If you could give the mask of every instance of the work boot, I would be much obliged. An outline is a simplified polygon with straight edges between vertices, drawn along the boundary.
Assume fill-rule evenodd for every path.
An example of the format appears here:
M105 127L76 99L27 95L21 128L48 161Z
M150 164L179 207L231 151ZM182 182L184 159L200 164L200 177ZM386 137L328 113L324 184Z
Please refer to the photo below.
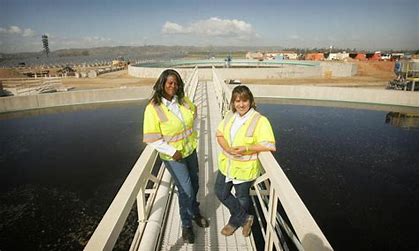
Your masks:
M186 228L182 228L182 237L184 241L184 242L192 244L193 243L194 243L195 236L193 230L193 228L191 227L184 227Z
M202 228L206 228L209 227L209 223L208 220L201 215L199 215L201 214L197 215L193 217L193 221L200 227Z
M221 232L221 234L222 234L226 236L228 236L232 235L236 230L238 228L230 224L225 225L222 229Z
M254 216L252 215L248 215L245 222L242 226L243 228L242 233L244 237L248 237L250 235L252 228Z

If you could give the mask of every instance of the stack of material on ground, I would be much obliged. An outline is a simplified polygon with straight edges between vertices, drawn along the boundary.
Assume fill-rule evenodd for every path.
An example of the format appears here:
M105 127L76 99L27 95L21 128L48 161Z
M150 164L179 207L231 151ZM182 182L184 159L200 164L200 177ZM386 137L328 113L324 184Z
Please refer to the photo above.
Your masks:
M366 55L367 54L361 53L357 53L354 58L355 59L361 61L365 61L367 60Z
M394 71L396 75L396 79L390 81L387 88L389 89L404 90L419 91L419 63L418 59L413 59L411 60L403 60L395 62Z
M60 78L48 78L46 79L38 79L34 80L22 79L4 80L2 81L3 89L3 95L11 96L9 95L18 96L33 95L37 94L46 93L68 91L69 88L64 87Z
M58 70L57 73L62 75L63 76L67 77L68 76L75 76L75 71L72 67L68 66L67 66L63 67L64 68Z
M313 60L317 61L321 60L325 60L324 54L322 53L309 53L305 55L305 60Z
M36 77L34 78L39 77L47 77L49 74L49 70L40 70L38 71L31 71L23 72L22 74L28 77Z
M113 67L108 67L104 68L94 69L87 71L85 71L75 72L75 77L78 78L95 78L99 75L111 72L123 70L126 68L122 67L117 67L111 66Z

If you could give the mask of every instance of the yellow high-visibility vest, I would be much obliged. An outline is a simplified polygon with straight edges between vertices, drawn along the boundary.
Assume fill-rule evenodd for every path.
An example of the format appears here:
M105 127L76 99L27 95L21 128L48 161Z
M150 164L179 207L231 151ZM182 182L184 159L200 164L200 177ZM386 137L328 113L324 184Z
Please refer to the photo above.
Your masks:
M223 136L229 146L234 147L245 146L249 146L257 144L263 145L272 151L276 151L275 144L275 140L272 128L267 118L259 113L255 111L242 127L239 128L232 142L230 136L231 128L235 118L233 113L229 112L218 126L217 132L217 136ZM249 153L239 157L231 155L222 150L218 157L219 170L223 173L222 174L232 179L246 181L250 181L255 179L260 175L261 169L261 164L258 158L258 154L250 152Z
M181 153L183 158L188 156L197 148L197 132L193 130L194 121L196 114L196 106L185 95L183 105L178 105L184 121L182 121L174 114L162 103L159 105L149 103L146 107L144 115L143 132L143 142L148 143L154 142L162 139ZM172 156L162 153L158 153L163 160L173 160Z

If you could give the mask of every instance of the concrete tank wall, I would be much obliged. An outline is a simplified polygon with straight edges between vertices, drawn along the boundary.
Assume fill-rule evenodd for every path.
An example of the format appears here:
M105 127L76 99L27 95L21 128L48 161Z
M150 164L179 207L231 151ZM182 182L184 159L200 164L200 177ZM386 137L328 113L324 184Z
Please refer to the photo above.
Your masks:
M83 104L119 101L137 100L144 99L149 99L152 95L152 86L146 86L144 87L139 87L115 89L101 89L91 90L75 91L25 96L20 96L4 97L0 98L0 112L7 112L32 109L36 109L50 107Z
M128 68L128 74L131 76L142 78L155 78L157 79L160 75L166 68L162 68L142 67L138 67L129 65ZM187 77L193 72L193 69L189 68L172 68L178 71L182 78L186 81Z
M217 68L218 73L222 79L264 79L299 78L321 77L325 76L332 77L349 77L355 75L357 72L357 65L351 63L323 62L318 65L310 66L293 65L287 64L277 66L279 67L263 68ZM128 70L129 75L142 78L157 78L165 68L141 67L129 65ZM211 68L200 68L199 73L199 78L205 80L211 80L212 76ZM192 68L174 68L180 73L183 78L185 78L192 73Z
M306 67L308 66L297 66L285 65L284 67L268 68L225 68L217 69L217 72L222 79L270 79L293 78L317 77L321 77L322 72L320 67L316 66Z
M326 62L321 62L320 65L322 71L322 75L325 76L330 72L331 73L331 77L348 77L353 76L357 74L357 65L352 63L348 63Z
M280 98L317 100L340 101L361 103L391 105L417 107L419 106L419 96L418 92L402 91L369 89L353 88L331 87L296 86L255 85L248 85L255 97Z
M351 88L329 87L297 86L252 85L248 85L256 97L315 100L338 101L361 103L404 106L415 107L419 107L419 99L418 92L384 90ZM44 108L49 107L82 104L134 100L149 99L152 94L152 86L147 86L143 87L138 87L115 89L105 89L76 91L25 96L5 97L0 98L0 112L9 112L23 110Z
M317 77L322 77L322 69L316 66L312 67L298 66L292 66L288 65L284 67L262 68L218 68L217 70L220 76L224 79L260 79L283 78ZM133 67L130 66L128 71L129 75L142 78L157 78L164 69L160 68L137 67L133 66ZM212 70L209 68L199 69L199 78L205 80L211 80L212 76ZM176 70L180 73L183 78L186 79L185 76L188 76L192 71L192 69L177 68Z

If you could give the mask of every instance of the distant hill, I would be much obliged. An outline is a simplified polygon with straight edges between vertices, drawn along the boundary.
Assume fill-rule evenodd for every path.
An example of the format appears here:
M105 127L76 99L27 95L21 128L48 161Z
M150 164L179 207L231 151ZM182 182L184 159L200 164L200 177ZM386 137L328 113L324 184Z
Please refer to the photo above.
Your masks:
M264 51L270 51L281 48L279 47L216 47L172 46L150 45L148 46L127 46L105 47L90 48L64 49L57 50L50 52L48 58L42 51L29 53L14 53L8 54L4 53L0 53L0 66L12 67L23 64L28 65L57 64L70 64L91 63L101 61L110 61L118 57L123 57L130 62L148 60L165 60L178 59L186 57L190 54L205 59L214 55L222 55L227 56L229 53L253 51L257 50Z
M279 47L215 47L211 46L205 47L183 46L172 46L150 45L148 46L127 46L105 47L88 48L66 49L55 50L50 52L49 57L58 57L81 56L98 55L121 56L127 55L132 56L145 56L167 54L176 57L192 52L214 52L218 53L223 52L252 51L256 50L269 51L282 49ZM37 57L42 57L46 55L41 51L39 52L9 53L11 54L4 53L0 53L0 59L20 58Z
M91 48L63 49L52 51L48 57L42 51L38 52L12 53L13 54L4 53L0 53L0 67L15 67L19 65L31 66L32 65L75 64L105 62L109 62L118 57L122 57L131 62L150 60L157 61L186 58L191 59L206 59L212 57L225 57L228 55L238 58L245 57L246 52L251 51L270 52L282 50L295 51L298 53L320 52L330 50L325 48L313 48L309 49L297 48L285 48L278 46L269 46L265 47L257 46L254 47L250 46L245 47L219 46L196 47L194 46L173 46L149 45L147 46L126 46L104 47ZM343 49L334 48L334 51L346 51L350 52L354 50L349 48Z

